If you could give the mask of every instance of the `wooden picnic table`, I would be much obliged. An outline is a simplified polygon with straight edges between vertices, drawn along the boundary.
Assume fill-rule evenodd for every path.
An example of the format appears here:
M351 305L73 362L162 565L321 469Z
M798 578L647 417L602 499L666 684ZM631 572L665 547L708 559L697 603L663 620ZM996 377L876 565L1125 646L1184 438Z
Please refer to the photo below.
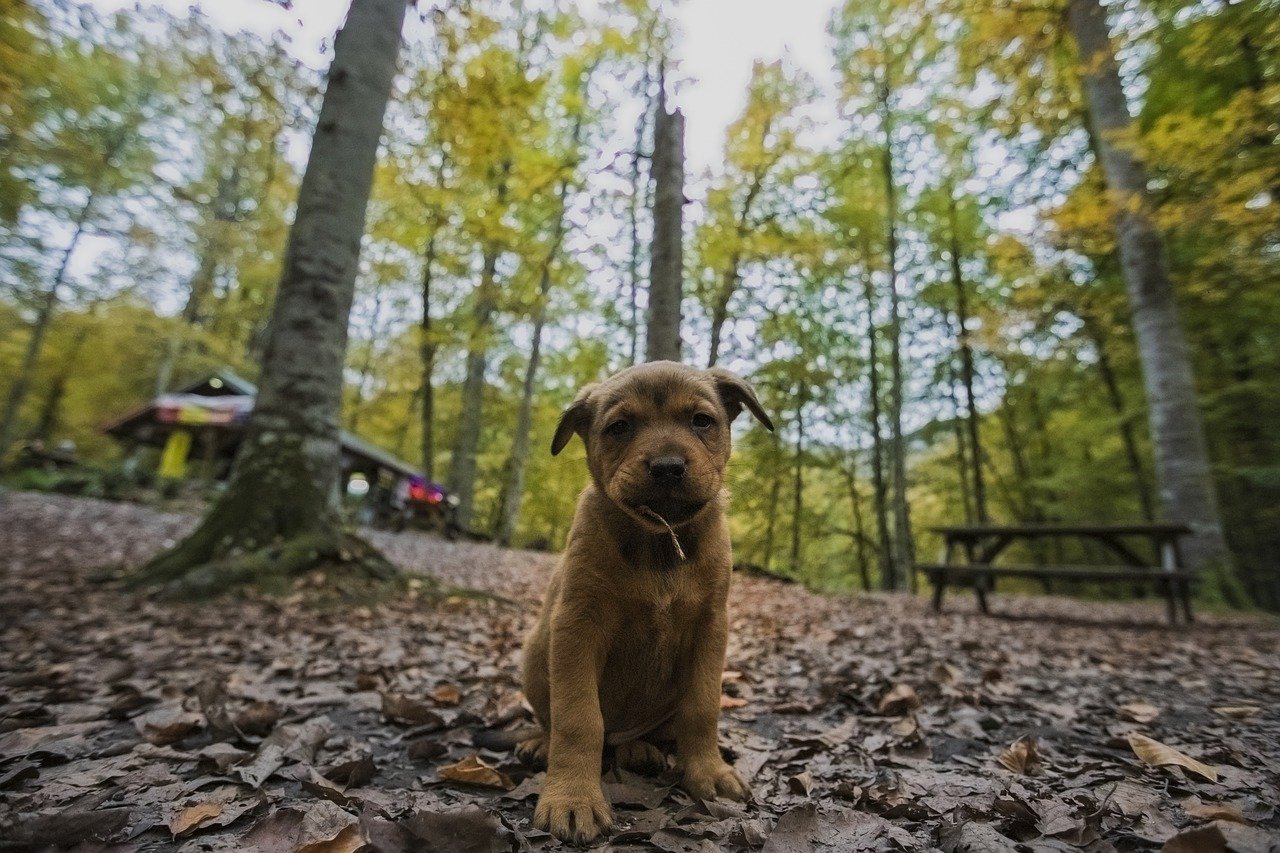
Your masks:
M989 613L987 593L993 590L996 577L1018 577L1050 580L1154 582L1166 599L1170 624L1177 624L1179 602L1187 624L1193 621L1190 600L1191 575L1183 563L1179 540L1192 532L1183 524L1145 523L1105 525L1048 524L975 525L947 526L931 528L945 539L938 563L918 565L917 569L926 575L934 587L933 607L940 612L947 585L971 585L983 614ZM1018 565L994 564L997 557L1016 540L1058 538L1097 542L1119 558L1121 564L1108 566Z

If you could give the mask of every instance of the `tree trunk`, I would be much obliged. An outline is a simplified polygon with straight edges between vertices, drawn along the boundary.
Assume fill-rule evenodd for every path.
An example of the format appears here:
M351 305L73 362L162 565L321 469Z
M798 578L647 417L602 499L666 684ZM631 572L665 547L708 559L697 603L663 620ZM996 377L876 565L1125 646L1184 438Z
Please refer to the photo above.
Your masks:
M630 185L631 189L628 211L630 246L628 262L628 300L629 364L636 364L639 359L639 329L638 298L640 286L640 259L641 251L639 231L640 210L648 201L648 182L642 180L641 164L649 114L652 106L649 90L652 80L647 56L641 83L641 97L643 104L636 126L635 143L631 155Z
M770 488L766 516L766 526L763 547L764 553L763 566L767 571L771 568L777 525L778 506L780 502L783 471L780 465L775 468ZM772 435L774 455L775 460L781 460L781 443L779 435L775 431Z
M17 422L43 348L45 338L58 302L57 289L63 285L72 258L85 232L87 222L95 200L95 194L91 192L77 217L72 237L63 252L54 279L40 303L35 320L19 370L13 379L0 420L0 462L5 458L17 427Z
M654 188L653 209L653 234L651 249L646 361L681 361L680 325L681 321L684 182L684 117L679 109L667 113L664 75L660 74L660 88L654 123L654 148L651 164Z
M1155 510L1147 476L1139 449L1133 422L1133 415L1126 410L1126 404L1117 379L1105 338L1097 324L1091 317L1082 315L1083 327L1087 336L1094 345L1098 360L1097 367L1110 404L1115 415L1127 462L1133 481L1143 519L1150 522L1155 520Z
M539 300L536 310L529 357L523 381L522 394L507 471L507 478L500 507L496 541L503 546L510 545L522 501L532 419L533 397L540 363L542 339L547 318L548 302L552 282L551 267L560 251L564 236L568 189L567 183L561 185L558 202L558 214L551 241L551 245L541 267L539 285Z
M422 309L420 324L421 393L422 405L421 417L422 435L421 450L424 475L428 482L434 482L435 437L434 428L434 376L435 362L438 346L433 337L431 310L433 280L437 241L437 235L433 230L423 254L423 271L421 283Z
M1134 129L1100 0L1068 0L1067 21L1078 47L1090 132L1101 155L1101 167L1114 204L1114 226L1140 354L1154 449L1156 474L1164 514L1169 520L1187 524L1194 532L1184 551L1190 565L1198 570L1226 566L1229 562L1195 390L1189 350L1180 323L1178 308L1166 264L1162 238L1154 224L1145 168L1134 147Z
M727 320L729 302L738 285L740 260L736 251L731 258L729 265L724 272L721 286L715 294L710 320L709 351L708 368L715 367L718 362L722 340L723 327Z
M801 573L802 553L802 532L801 527L804 504L803 496L804 412L805 399L801 390L796 415L797 432L795 446L793 481L793 497L790 560L791 572L798 577Z
M950 246L949 250L952 280L956 295L957 319L957 342L961 360L961 380L964 386L967 411L966 423L967 427L975 514L978 522L984 524L989 521L985 485L982 468L982 446L980 438L980 423L974 388L975 380L974 357L967 326L969 316L966 283L963 275L954 195L949 195Z
M866 551L867 537L865 531L861 501L858 491L856 455L850 454L844 472L851 505L852 538L857 559L859 575L864 591L870 592L873 588Z
M897 228L897 204L893 157L893 126L888 83L881 88L881 104L885 138L881 159L885 193L886 241L886 270L889 280L890 310L890 386L889 390L890 454L892 464L894 557L896 565L893 575L893 589L897 589L900 579L909 577L913 589L915 584L914 565L914 548L907 495L905 438L902 423L904 384L901 351L902 323L897 266L898 235Z
M334 56L290 234L255 406L234 465L229 486L194 533L175 548L157 557L133 577L135 583L162 583L187 594L213 594L233 584L252 582L276 585L319 562L344 564L384 581L395 577L395 569L356 537L340 532L339 499L340 450L339 431L347 330L376 155L396 66L407 3L402 0L355 0L334 42Z
M884 452L881 424L880 389L878 354L878 329L874 319L874 292L870 273L865 273L863 279L864 292L868 313L868 349L869 418L872 443L871 451L873 495L876 518L881 580L884 590L895 590L898 586L894 556L893 541L890 534L887 490L883 468Z

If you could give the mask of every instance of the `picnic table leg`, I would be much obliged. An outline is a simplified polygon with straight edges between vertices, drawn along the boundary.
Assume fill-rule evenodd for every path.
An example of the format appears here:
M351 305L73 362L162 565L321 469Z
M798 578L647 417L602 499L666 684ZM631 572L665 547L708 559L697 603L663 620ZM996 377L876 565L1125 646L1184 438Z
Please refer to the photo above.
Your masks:
M979 575L975 577L973 586L980 610L983 615L989 615L989 611L986 593L986 585L988 581L987 577Z
M1190 625L1194 623L1191 604L1191 585L1189 580L1183 579L1179 581L1179 589L1185 624Z
M1173 578L1165 577L1164 581L1161 585L1166 600L1168 621L1170 625L1177 625L1177 598L1178 594L1177 583Z
M934 612L941 612L944 595L945 595L946 583L945 579L939 574L937 578L933 582L934 590L932 600L932 604Z

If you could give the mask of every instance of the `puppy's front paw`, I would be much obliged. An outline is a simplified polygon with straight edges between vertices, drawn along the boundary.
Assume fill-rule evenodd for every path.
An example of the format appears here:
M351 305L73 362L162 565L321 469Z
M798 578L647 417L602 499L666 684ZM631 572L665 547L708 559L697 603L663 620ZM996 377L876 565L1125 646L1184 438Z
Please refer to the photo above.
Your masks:
M713 800L718 797L738 801L745 801L750 795L750 790L738 771L723 761L718 759L713 763L690 765L684 772L682 786L690 795L703 800Z
M537 827L548 831L561 840L581 844L591 841L610 828L613 821L610 807L598 785L581 784L563 788L549 786L542 792L535 811L534 822Z

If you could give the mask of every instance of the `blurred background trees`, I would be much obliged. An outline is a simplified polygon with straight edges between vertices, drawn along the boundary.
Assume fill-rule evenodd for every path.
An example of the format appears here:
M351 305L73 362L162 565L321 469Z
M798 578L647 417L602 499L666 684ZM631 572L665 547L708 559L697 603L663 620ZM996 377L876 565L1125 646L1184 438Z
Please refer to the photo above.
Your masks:
M1130 122L1125 133L1099 132L1067 4L881 0L834 5L829 34L833 78L815 81L788 60L756 64L714 165L685 169L682 334L684 360L751 375L781 432L743 431L732 469L738 558L829 588L910 588L913 552L932 553L931 524L961 521L1125 521L1168 513L1126 275L1114 178L1101 167L1108 145L1139 159L1147 171L1145 215L1161 244L1195 396L1158 402L1198 410L1230 562L1213 564L1205 594L1280 609L1280 286L1280 22L1273 0L1229 4L1125 0L1104 7ZM369 211L346 372L343 426L420 467L458 493L466 526L517 545L561 543L585 469L544 453L560 411L579 385L643 358L653 217L650 169L659 92L677 106L685 79L669 55L679 28L659 4L622 0L596 5L479 2L419 6L411 19ZM255 377L319 91L319 73L296 59L287 38L223 30L202 17L29 0L4 0L0 25L0 442L75 440L82 456L108 466L118 452L97 428L161 391L222 366ZM1097 555L1062 553L1045 557L1081 562Z

